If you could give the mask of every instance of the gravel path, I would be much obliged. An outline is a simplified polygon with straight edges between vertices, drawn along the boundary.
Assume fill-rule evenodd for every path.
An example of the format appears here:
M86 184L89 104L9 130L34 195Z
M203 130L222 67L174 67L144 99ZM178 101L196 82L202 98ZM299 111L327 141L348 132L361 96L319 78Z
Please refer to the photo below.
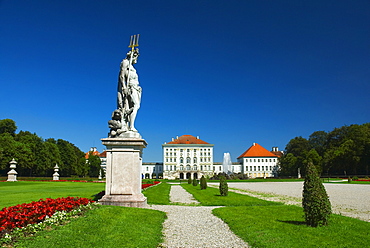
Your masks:
M333 211L336 213L370 222L370 186L365 184L344 184L324 183L327 192L332 205ZM303 186L303 182L259 182L257 183L228 183L229 188L236 188L246 190L256 197L272 201L278 201L301 206ZM259 195L259 193L264 193L275 194L269 196L263 195ZM209 185L217 186L219 184L209 183Z
M161 247L174 248L201 248L205 247L209 248L213 247L222 248L238 248L249 247L246 243L232 232L227 225L223 221L212 214L212 210L218 207L192 206L168 205L153 205L149 208L165 212L167 213L167 218L164 223L163 233L164 235L164 241L161 245ZM170 200L177 203L193 204L198 202L194 200L192 196L179 185L172 185L170 193Z
M170 197L170 201L174 203L196 204L199 204L199 202L193 198L193 196L185 190L179 185L173 185L171 186Z

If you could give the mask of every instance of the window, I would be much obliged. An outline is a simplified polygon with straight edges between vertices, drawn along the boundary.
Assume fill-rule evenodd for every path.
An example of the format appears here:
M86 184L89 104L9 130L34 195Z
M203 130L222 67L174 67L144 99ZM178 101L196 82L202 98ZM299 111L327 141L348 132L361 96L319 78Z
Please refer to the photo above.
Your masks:
M170 169L172 172L172 166L171 164Z
M146 171L149 171L149 167L146 167Z
M256 166L254 166L254 171L256 171Z
M172 162L172 158L170 158L170 162Z
M262 171L264 171L264 166L262 166Z
M176 162L176 158L174 158L174 162Z
M200 158L200 162L203 162L203 158Z
M222 171L221 165L220 167L219 165L219 170Z
M195 156L193 160L195 164L196 162L197 164L197 158Z
M183 149L180 149L180 152L183 152Z
M248 159L245 159L245 162L248 162Z
M185 163L190 163L190 157L187 157L186 161L188 161Z
M197 170L197 165L194 165L194 170Z
M190 170L190 165L187 165L186 168L188 170Z
M175 164L174 169L176 172L176 166Z
M254 162L256 162L256 159L254 159Z
M184 161L182 160L184 160L182 156L180 159L180 163L184 163Z
M260 166L258 166L258 171L260 171Z
M258 159L258 162L260 162L260 159Z
M187 149L187 152L190 152L190 149Z
M166 158L166 162L168 162L168 158Z
M264 160L263 158L261 162L264 162Z

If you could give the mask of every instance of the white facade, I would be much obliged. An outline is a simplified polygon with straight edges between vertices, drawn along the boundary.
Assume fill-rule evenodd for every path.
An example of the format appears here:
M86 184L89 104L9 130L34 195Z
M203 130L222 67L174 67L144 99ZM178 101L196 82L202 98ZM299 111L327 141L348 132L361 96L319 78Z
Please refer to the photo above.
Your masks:
M278 160L277 157L255 157L251 158L245 157L247 158L242 158L238 160L242 164L241 168L241 172L246 175L250 178L262 177L266 178L267 177L273 177L277 176L277 171L278 167L277 164Z
M176 179L200 178L202 175L207 176L213 176L214 173L222 172L222 168L213 165L213 144L210 144L190 135L184 135L175 139L170 142L162 145L163 151L163 178L168 179Z
M149 179L158 179L163 178L163 163L144 163L143 161L142 168L142 178Z

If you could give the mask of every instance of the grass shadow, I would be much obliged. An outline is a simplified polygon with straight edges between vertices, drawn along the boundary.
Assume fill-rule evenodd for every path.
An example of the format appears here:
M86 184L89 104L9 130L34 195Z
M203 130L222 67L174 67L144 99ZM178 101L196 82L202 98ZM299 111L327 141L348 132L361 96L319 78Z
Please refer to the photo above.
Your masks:
M303 221L292 221L294 220L288 221L278 220L276 221L281 222L294 225L299 225L297 226L302 225L307 225L307 223Z

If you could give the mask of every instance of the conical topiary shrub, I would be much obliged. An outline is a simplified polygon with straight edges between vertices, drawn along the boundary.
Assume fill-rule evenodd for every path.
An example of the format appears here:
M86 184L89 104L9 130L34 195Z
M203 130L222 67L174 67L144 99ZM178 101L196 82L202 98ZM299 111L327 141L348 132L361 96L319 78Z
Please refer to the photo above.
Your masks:
M189 176L188 180L188 184L192 184L192 180Z
M193 186L197 186L198 184L198 182L196 178L194 178L192 182Z
M320 225L327 225L329 217L331 213L331 206L329 198L323 185L318 175L316 168L313 163L309 162L306 168L306 175L304 183L302 204L304 211L305 219L307 224L313 227L316 227Z
M207 188L207 183L205 178L204 175L203 175L200 180L200 184L201 190L203 190Z
M220 176L220 183L219 188L221 197L222 196L227 196L228 194L228 187L227 182L225 176L221 175L223 176Z

